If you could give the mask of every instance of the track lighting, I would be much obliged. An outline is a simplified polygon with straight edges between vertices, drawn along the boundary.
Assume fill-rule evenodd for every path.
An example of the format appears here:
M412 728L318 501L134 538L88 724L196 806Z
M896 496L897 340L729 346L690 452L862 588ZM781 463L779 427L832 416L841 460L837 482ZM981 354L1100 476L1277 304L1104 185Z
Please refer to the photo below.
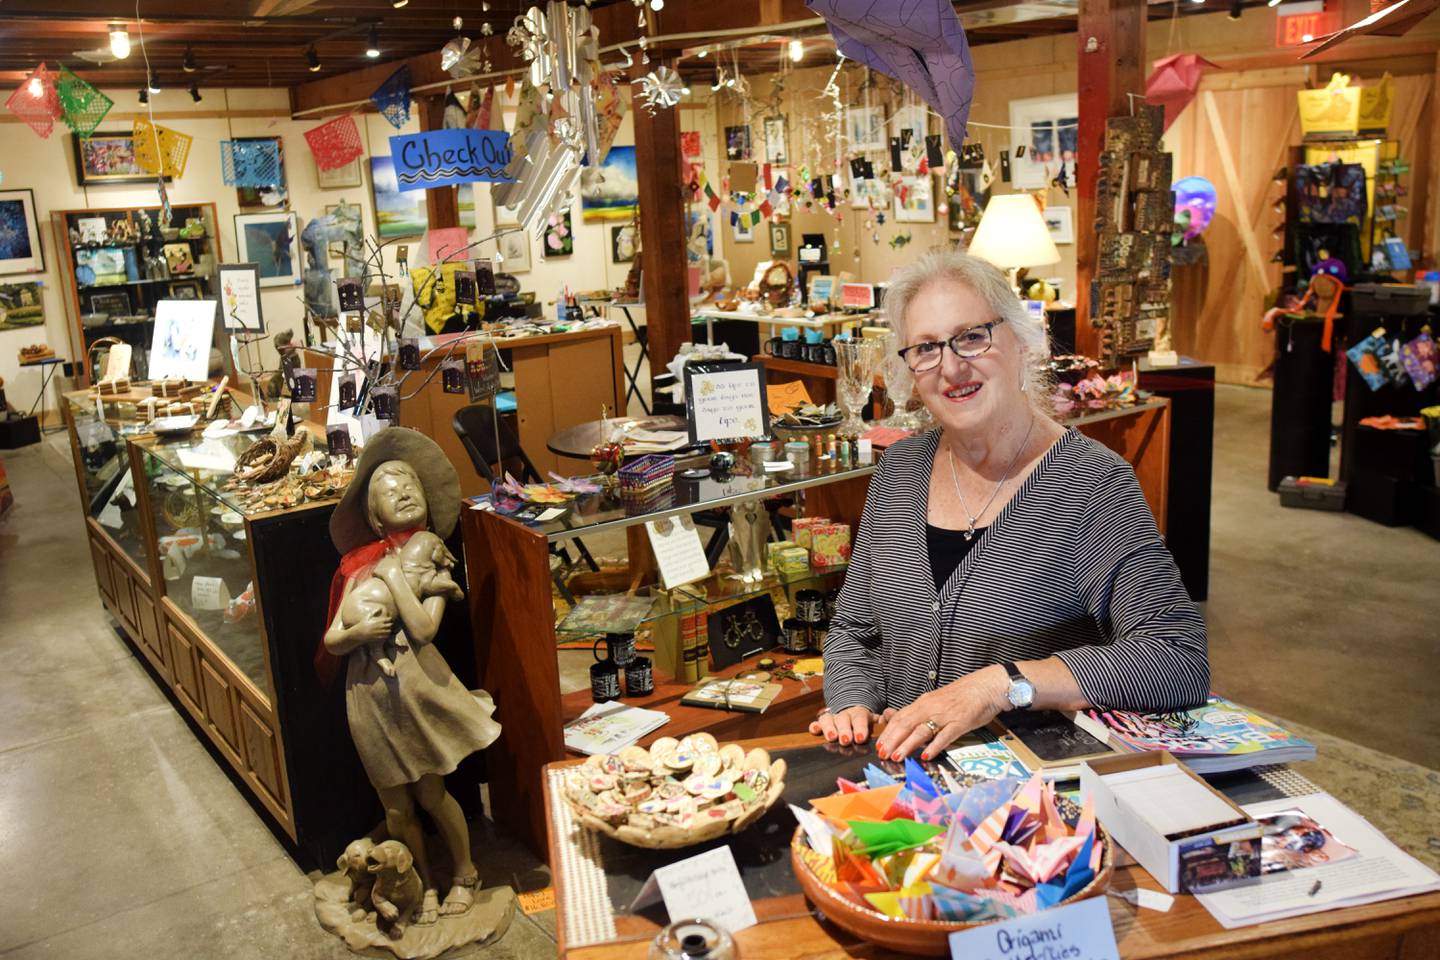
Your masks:
M409 0L392 0L392 7L395 9L400 9L404 7L408 4Z
M697 52L697 58L704 58L708 56L708 49L702 49Z
M367 48L365 52L367 57L374 59L381 57L381 52L379 47L378 26L372 25L369 31Z
M664 0L650 0L649 5L651 10L657 12L661 11L664 8L665 4Z
M109 32L111 52L116 59L125 59L130 55L131 46L127 28L122 24L111 24Z
M188 90L193 102L199 103L202 99L197 83L193 83L189 86Z
M309 72L319 72L321 69L321 63L315 47L312 45L305 51L305 57Z
M187 73L195 73L197 68L195 58L192 47L187 45L182 63L182 70Z
M1243 12L1243 0L1233 0L1228 16L1230 20L1237 20L1241 19Z
M790 61L799 62L803 60L804 54L804 44L799 40L790 40L788 49Z
M138 90L138 100L141 105L148 104L148 94L146 88L143 87Z
M152 71L148 74L147 83L148 92L152 95L158 94L161 92L161 88Z

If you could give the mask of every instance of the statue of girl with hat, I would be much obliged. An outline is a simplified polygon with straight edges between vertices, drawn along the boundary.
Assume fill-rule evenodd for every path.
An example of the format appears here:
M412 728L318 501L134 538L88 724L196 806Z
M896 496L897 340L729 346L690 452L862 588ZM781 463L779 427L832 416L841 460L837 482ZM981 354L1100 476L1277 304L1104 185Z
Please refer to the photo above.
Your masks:
M322 647L332 657L345 658L346 717L362 764L383 805L389 836L406 844L426 890L415 923L434 923L437 917L466 913L474 902L479 873L470 855L469 831L459 804L446 790L444 779L464 758L494 742L500 732L488 694L468 692L433 645L447 602L464 596L449 574L456 560L443 544L457 523L460 498L457 473L431 438L408 428L390 427L371 437L358 461L354 479L331 517L330 533L342 558L331 587L330 624ZM415 806L425 809L439 830L452 865L449 891L441 903Z

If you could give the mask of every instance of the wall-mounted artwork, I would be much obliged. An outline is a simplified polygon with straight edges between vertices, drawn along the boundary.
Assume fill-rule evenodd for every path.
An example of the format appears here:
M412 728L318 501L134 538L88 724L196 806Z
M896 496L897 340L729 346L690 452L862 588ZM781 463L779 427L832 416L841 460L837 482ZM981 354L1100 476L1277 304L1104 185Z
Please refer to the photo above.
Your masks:
M786 118L782 116L766 117L763 123L763 127L766 150L766 160L773 165L781 165L788 164L788 143Z
M28 189L0 190L0 274L37 273L44 271L44 262L32 191Z
M293 285L301 281L301 261L297 215L290 213L257 213L235 215L238 261L257 264L260 275L260 287Z
M629 263L634 261L639 247L636 227L632 224L610 226L611 252L611 258L614 263Z
M894 192L894 214L897 222L933 223L935 219L935 210L931 178L929 173L912 177L903 175Z
M42 293L40 284L35 282L28 283L0 284L0 331L43 324L45 319Z
M391 156L370 157L372 195L377 225L377 233L382 238L418 236L428 230L428 217L425 204L425 190L400 191Z
M602 165L582 168L580 181L582 221L586 223L634 220L639 200L635 146L612 146Z
M317 177L317 184L320 189L335 189L356 188L361 186L363 181L363 175L361 166L362 158L356 157L344 165L328 170L320 170L316 167Z
M744 160L750 160L752 156L751 132L749 125L740 125L725 127L726 149L726 159L731 161Z
M473 184L461 184L456 189L456 196L459 220L459 225L468 229L474 229L478 224L476 209L475 189Z
M879 107L853 107L846 110L846 131L849 151L855 153L882 150L885 146L885 133L886 127L883 112Z
M913 105L900 107L890 119L890 136L900 138L905 153L917 156L923 155L925 137L928 131L928 114L925 106Z
M531 258L530 239L528 233L522 230L516 230L498 237L498 251L503 260L498 266L500 272L511 274L527 273L531 268Z
M567 257L574 253L574 236L570 211L567 209L559 214L552 214L547 222L542 241L542 254L544 258Z
M194 274L195 266L189 242L166 243L163 248L163 254L171 276Z
M1064 166L1068 183L1074 184L1078 131L1078 95L1070 94L1015 100L1009 104L1012 143L1011 154L1012 185L1016 189L1037 189L1047 187Z
M1073 244L1075 240L1073 220L1073 208L1066 206L1049 206L1042 212L1052 240L1057 244Z
M287 208L289 200L285 177L285 159L283 139L278 137L240 137L232 139L249 142L269 142L275 144L280 162L278 184L256 187L236 187L237 201L241 209L259 209L282 210Z
M136 164L133 136L130 130L107 132L94 132L87 136L72 133L72 144L75 161L77 184L84 186L110 184L155 183L155 175L147 173ZM168 175L165 182L170 182Z

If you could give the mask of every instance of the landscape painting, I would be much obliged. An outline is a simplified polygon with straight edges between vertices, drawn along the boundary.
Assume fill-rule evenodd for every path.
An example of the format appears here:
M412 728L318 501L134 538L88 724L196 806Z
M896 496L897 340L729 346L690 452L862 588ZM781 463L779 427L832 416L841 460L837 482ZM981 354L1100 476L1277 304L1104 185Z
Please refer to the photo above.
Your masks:
M425 190L400 191L391 156L370 157L373 196L378 235L382 238L419 236L429 228L425 204Z
M581 172L581 195L582 221L586 223L629 221L634 219L638 204L638 181L636 171L634 146L613 146L602 165L585 167Z

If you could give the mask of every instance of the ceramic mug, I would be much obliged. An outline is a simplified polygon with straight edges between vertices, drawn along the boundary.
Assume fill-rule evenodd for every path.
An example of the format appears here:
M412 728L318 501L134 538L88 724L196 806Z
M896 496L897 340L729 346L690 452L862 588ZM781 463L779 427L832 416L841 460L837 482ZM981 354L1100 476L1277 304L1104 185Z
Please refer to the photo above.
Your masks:
M596 640L592 647L592 651L597 661L610 663L617 667L625 666L634 660L636 656L635 639L633 634L621 633L610 633ZM606 645L607 651L606 661L600 659L599 648L602 643Z
M833 589L826 592L824 596L824 620L833 620L840 593L840 589Z
M590 672L592 700L597 703L609 702L620 698L620 688L619 673L615 664L610 660L596 662L590 666Z
M780 337L774 337L764 343L764 352L768 355L788 359L800 359L805 345L796 340L787 340Z
M805 344L804 357L807 361L818 364L829 365L835 365L835 353L834 348L831 344L824 342Z
M795 617L807 623L814 623L825 619L824 602L824 596L819 590L807 589L798 591L795 596Z
M798 654L807 652L810 644L809 625L806 621L796 618L789 618L784 622L782 637L782 648L785 652Z
M654 692L652 663L649 657L637 656L624 668L625 696L632 697L648 696Z
M811 625L810 634L810 645L814 652L823 654L823 649L826 639L828 638L829 620L822 620Z

